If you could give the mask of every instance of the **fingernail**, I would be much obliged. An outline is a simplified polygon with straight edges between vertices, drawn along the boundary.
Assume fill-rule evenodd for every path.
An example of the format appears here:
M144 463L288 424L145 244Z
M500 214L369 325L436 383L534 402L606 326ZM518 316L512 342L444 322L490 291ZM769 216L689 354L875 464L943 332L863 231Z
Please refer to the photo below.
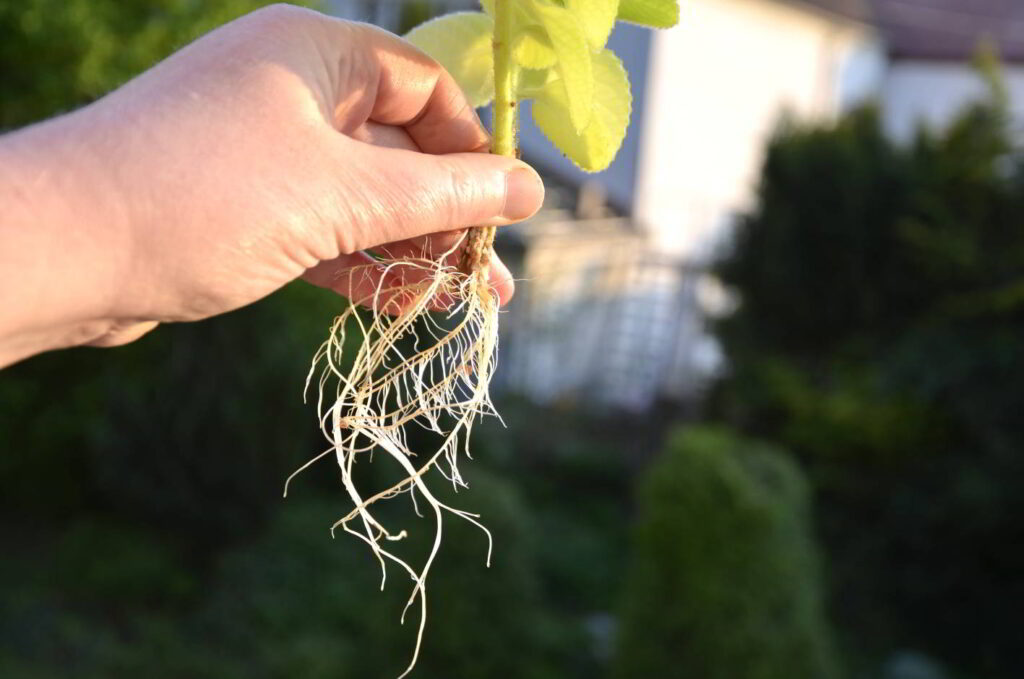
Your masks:
M502 217L511 221L517 221L525 219L536 213L540 208L544 195L544 189L542 181L537 173L530 168L519 167L510 171L506 175L506 192L505 203L501 215Z

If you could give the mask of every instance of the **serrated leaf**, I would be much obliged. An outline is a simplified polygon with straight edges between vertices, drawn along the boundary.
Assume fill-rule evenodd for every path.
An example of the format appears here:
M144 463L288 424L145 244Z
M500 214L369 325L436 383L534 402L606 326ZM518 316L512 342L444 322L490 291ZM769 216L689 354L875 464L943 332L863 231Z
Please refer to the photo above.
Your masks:
M575 14L564 8L543 0L532 0L528 6L530 14L545 30L557 57L556 68L560 77L560 84L565 90L570 121L577 132L582 132L590 121L594 98L594 82L592 66L592 57L584 30Z
M493 52L492 45L493 19L486 14L478 12L460 12L442 16L424 23L410 31L404 37L437 61L453 76L472 106L477 107L487 104L494 98Z
M516 62L522 67L528 69L544 69L553 66L557 59L553 46L545 31L537 25L522 30L516 38L513 47L513 52Z
M607 48L593 58L595 93L595 102L591 122L579 133L569 121L569 105L564 88L556 81L548 83L538 94L532 107L534 120L543 133L571 160L584 171L595 172L605 169L612 161L621 146L628 126L632 101L627 73L621 61Z
M679 7L678 0L620 0L617 17L620 20L656 28L668 28L677 24L679 20Z
M589 44L593 52L598 52L604 48L615 22L619 5L619 0L566 0L565 6L578 17L584 29Z

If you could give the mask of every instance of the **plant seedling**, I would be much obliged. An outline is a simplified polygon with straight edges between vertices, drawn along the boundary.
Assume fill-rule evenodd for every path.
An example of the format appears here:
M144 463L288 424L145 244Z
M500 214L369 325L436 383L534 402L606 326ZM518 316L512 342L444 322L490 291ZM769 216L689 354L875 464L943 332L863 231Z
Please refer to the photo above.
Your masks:
M379 282L364 299L353 299L332 325L330 336L314 357L306 388L317 374L320 424L331 447L296 471L289 480L319 459L333 454L339 467L342 484L354 507L334 525L366 542L381 565L383 589L389 561L407 573L414 583L403 614L418 600L420 617L415 649L403 677L414 667L421 647L426 618L426 578L440 546L444 512L478 525L488 535L490 563L490 534L475 515L442 503L428 488L426 475L435 469L457 488L466 485L457 468L460 449L466 453L473 422L483 415L496 414L488 394L498 339L498 301L487 281L495 231L494 227L472 227L457 245L441 255L382 260L348 271L354 282L360 275ZM631 110L631 96L627 74L620 60L605 46L616 19L664 29L677 23L679 12L677 0L482 0L483 12L459 12L433 19L412 30L406 38L443 65L453 76L475 108L493 102L492 153L515 157L519 100L532 99L534 120L551 142L584 171L597 172L610 165L625 136ZM435 518L435 535L429 555L419 570L386 548L386 542L404 539L406 531L388 530L372 511L373 504L406 493L427 502ZM357 459L368 458L373 451L381 451L398 464L406 477L386 490L365 497L352 476ZM440 435L441 446L422 458L408 446L405 430L407 424L416 424ZM343 352L348 332L357 332L361 341L348 370L343 369Z

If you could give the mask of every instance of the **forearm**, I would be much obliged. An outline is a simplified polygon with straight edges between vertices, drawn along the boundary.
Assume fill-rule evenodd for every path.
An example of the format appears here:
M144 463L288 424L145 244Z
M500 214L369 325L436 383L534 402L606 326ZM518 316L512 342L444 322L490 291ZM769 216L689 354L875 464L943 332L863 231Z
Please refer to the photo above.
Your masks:
M123 278L127 256L120 199L110 167L104 167L96 133L90 130L86 116L79 112L0 137L0 367L43 351L92 342L107 335L115 324L114 300Z

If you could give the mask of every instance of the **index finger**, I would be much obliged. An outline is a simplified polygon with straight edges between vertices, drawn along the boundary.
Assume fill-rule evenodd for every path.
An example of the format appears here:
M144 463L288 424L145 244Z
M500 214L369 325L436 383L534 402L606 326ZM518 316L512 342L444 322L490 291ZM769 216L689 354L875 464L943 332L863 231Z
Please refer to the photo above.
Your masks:
M353 91L361 94L352 102L342 102L337 113L363 120L345 120L346 128L350 123L357 127L368 120L383 124L403 127L422 152L440 154L489 150L490 138L470 104L454 79L441 65L411 44L388 32L368 25L359 25L355 31L357 44L342 59L350 59L354 63L342 65L337 83L340 97Z

